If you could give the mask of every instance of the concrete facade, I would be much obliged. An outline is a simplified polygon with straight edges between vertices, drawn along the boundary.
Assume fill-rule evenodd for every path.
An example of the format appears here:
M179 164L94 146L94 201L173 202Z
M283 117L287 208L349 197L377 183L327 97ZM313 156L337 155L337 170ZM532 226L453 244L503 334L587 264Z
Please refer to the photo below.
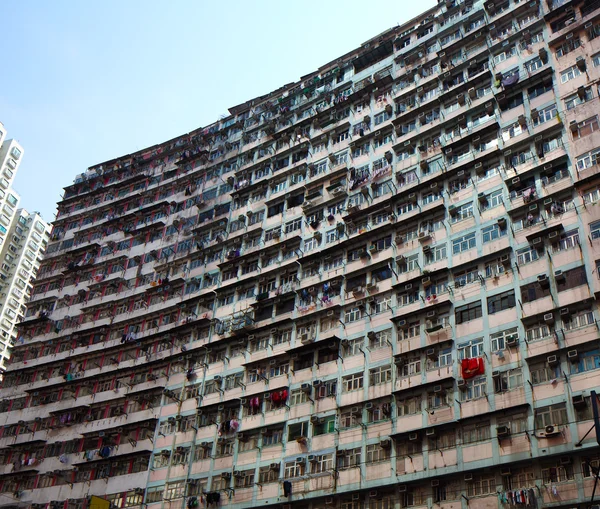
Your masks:
M12 187L13 182L22 160L24 153L22 146L15 140L6 138L7 131L0 122L0 299L0 373L4 372L11 349L17 339L16 323L22 320L25 314L25 305L28 301L40 260L48 241L49 226L37 212L31 213L17 207L21 198Z
M85 509L90 494L108 498L115 507L181 508L199 506L368 509L417 508L584 507L589 502L600 457L592 426L590 391L600 385L599 316L600 190L598 114L600 7L587 1L443 2L418 18L385 33L295 83L230 109L231 117L173 140L93 167L66 188L33 295L3 387L0 489L14 507Z

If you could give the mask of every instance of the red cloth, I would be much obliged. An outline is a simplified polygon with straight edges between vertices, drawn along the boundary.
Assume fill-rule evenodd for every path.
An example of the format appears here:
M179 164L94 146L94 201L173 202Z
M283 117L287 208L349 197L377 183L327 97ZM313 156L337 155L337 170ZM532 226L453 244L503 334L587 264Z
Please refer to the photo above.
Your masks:
M484 363L483 358L469 358L461 360L462 379L469 379L474 377L485 373L484 368Z
M280 403L280 396L278 392L273 392L271 395L271 401L276 405Z

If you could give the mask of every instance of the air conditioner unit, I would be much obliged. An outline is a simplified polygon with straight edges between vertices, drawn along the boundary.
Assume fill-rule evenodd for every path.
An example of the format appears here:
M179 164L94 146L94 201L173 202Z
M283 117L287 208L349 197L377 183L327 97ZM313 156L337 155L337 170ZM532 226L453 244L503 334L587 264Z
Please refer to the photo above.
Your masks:
M500 475L504 477L511 476L511 469L509 468L502 468L500 472Z
M299 465L305 464L305 460L306 461L304 457L297 457L295 461L296 464Z
M417 441L419 437L418 433L410 433L408 436L409 441Z
M460 388L458 389L463 390L467 388L467 381L462 379L457 381L457 388Z
M473 474L471 473L468 473L464 474L464 480L465 482L469 482L473 481Z
M429 231L420 231L418 234L418 240L421 241L425 241L430 239L431 237Z
M302 382L301 387L302 392L309 393L312 391L312 387L311 384L307 383L303 383Z
M430 428L426 430L426 436L429 437L435 437L436 435L436 430L434 428Z
M311 463L317 462L317 456L312 454L311 454L307 456L307 461Z
M269 467L271 471L272 470L279 470L279 466L280 467L279 463L271 463Z
M378 496L378 491L376 490L372 490L370 491L369 492L369 498L377 498Z
M400 329L404 329L407 328L408 324L407 320L399 320L397 323L397 327Z
M555 355L551 355L547 357L546 361L549 366L554 366L558 365L559 361L557 356Z
M435 348L428 348L426 351L426 357L430 358L431 359L437 359L437 353Z
M544 427L544 434L546 437L550 437L555 436L561 433L561 430L559 425L555 424L551 424Z
M356 493L352 494L352 501L360 501L360 494Z
M431 480L431 486L434 487L438 487L440 485L440 481L437 479L433 479L435 480Z
M567 456L563 456L561 457L560 457L559 461L561 465L569 465L573 462L572 461L571 457Z
M362 411L360 407L352 407L350 411L351 415L356 416L361 415L362 413Z
M229 478L230 480L232 476L231 472L223 472L221 475L222 478L228 480Z
M587 404L584 395L575 395L573 396L572 397L572 402L574 407L577 408L581 408L587 406Z
M318 423L319 421L319 417L315 415L314 415L310 417L310 422L313 423Z
M558 282L561 281L565 281L566 277L562 270L556 270L554 273L555 280ZM554 233L558 233L556 232L551 232Z
M496 427L497 437L500 438L504 438L509 437L511 433L511 429L507 426L498 426Z
M544 322L549 323L554 323L554 317L553 313L547 313L543 315L543 318Z
M569 350L567 353L567 358L569 361L574 363L578 361L579 357L578 351L576 350Z
M372 410L374 408L374 404L371 402L367 402L365 405L365 409L368 410Z

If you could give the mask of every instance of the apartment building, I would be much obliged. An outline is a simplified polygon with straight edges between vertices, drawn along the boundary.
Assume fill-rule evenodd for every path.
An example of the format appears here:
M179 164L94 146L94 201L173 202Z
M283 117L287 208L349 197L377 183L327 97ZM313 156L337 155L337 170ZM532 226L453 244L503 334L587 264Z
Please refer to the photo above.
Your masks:
M17 209L8 230L6 240L3 244L0 253L0 371L4 372L6 368L6 362L17 339L17 333L16 324L24 318L26 307L43 252L47 245L51 228L38 212L30 213L24 209Z
M19 143L15 140L6 138L7 132L3 124L0 122L0 225L0 245L3 246L7 236L8 230L15 216L20 197L12 189L12 185L22 159L23 153L23 149Z
M501 0L493 3L447 1L285 87L230 109L230 117L167 142L89 168L65 192L14 354L3 383L0 488L8 506L85 509L92 494L109 500L115 507L246 507L372 509L400 508L582 507L591 502L600 451L592 426L591 391L600 384L599 317L600 176L598 119L600 59L600 5L594 2Z
M0 122L0 292L0 373L4 372L9 354L17 336L16 323L24 318L25 308L40 260L48 240L49 226L36 211L31 214L25 210L17 208L21 198L12 187L13 182L23 157L23 149L19 143L12 139L6 139L7 131Z

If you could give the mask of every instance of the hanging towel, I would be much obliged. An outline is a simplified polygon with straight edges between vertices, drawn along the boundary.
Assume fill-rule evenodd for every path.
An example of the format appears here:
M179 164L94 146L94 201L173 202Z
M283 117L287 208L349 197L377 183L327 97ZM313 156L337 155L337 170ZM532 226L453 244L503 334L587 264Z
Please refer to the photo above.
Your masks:
M484 366L483 358L469 358L461 360L461 370L463 379L469 379L474 377L485 373Z
M284 481L283 484L283 488L285 498L286 496L288 499L292 492L292 483L289 481Z

